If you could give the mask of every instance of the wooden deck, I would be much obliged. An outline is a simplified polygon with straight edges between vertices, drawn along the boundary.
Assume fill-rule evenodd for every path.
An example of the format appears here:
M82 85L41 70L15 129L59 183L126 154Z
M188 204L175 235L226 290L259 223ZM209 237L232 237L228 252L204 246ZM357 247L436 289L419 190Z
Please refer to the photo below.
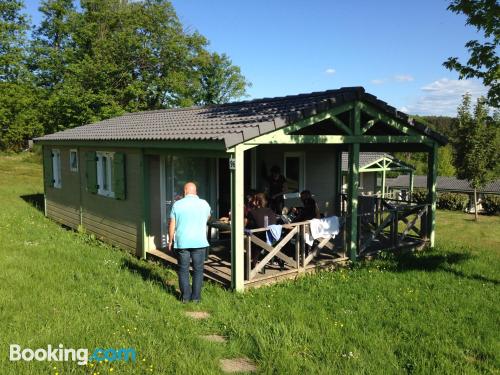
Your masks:
M320 254L317 258L309 263L306 267L297 269L292 268L286 265L282 272L277 264L270 264L266 265L264 274L259 273L251 280L245 280L245 288L251 288L266 285L289 279L295 279L303 275L314 272L321 269L329 269L341 265L349 259L345 257L337 257L327 254ZM222 245L212 246L212 250L207 261L205 263L205 278L218 283L226 287L231 287L231 268L229 248ZM156 249L148 251L148 256L153 259L161 260L170 266L177 267L177 259L171 255L161 250Z
M244 267L238 267L244 274L244 288L250 288L273 283L286 279L293 279L316 270L332 268L349 261L345 253L346 244L345 217L338 218L340 231L335 237L317 238L311 246L305 244L305 239L310 231L311 221L284 224L281 238L275 243L271 245L262 240L262 233L266 231L264 228L245 230L244 241ZM381 251L408 248L420 248L428 244L425 226L428 205L406 204L378 198L368 212L360 212L358 216L358 226L360 230L358 239L360 252L357 258L371 257ZM205 263L205 277L227 287L231 287L232 273L231 265L230 236L224 232L218 232L223 234L220 239L210 239L210 254ZM168 254L161 250L152 250L148 252L150 257L158 258L170 265L177 266L177 260L172 254ZM259 260L257 264L252 264L252 256L259 252ZM278 264L275 260L282 261L282 269Z

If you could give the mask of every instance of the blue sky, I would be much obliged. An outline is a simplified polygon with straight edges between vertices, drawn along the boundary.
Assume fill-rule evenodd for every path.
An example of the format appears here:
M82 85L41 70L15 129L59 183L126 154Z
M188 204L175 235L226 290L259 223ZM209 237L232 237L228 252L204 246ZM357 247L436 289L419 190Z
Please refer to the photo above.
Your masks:
M269 97L332 89L347 86L363 86L366 90L399 109L412 114L454 115L463 94L467 91L476 97L487 92L480 82L475 80L459 81L457 73L446 70L441 64L447 57L458 56L464 62L467 57L464 45L467 40L481 38L474 28L465 25L465 17L446 10L449 1L439 0L378 0L354 0L350 1L332 0L253 0L249 1L227 0L174 0L173 4L185 28L198 31L210 40L210 50L227 53L234 63L239 65L252 86L248 91L250 98ZM39 22L40 17L37 11L39 1L27 0L26 5L34 23Z

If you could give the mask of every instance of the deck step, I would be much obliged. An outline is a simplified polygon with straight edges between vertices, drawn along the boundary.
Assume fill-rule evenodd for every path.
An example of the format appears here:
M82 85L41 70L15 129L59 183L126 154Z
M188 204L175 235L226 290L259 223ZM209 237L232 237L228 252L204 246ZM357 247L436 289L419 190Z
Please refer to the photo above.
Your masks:
M209 260L205 262L204 271L205 269L205 277L211 280L216 282L221 283L225 286L230 285L231 281L230 267L230 263L226 262L222 260L218 257L213 255L209 255ZM156 249L152 249L147 251L147 253L166 262L171 265L177 266L178 263L175 257L160 250ZM218 266L211 265L215 262Z

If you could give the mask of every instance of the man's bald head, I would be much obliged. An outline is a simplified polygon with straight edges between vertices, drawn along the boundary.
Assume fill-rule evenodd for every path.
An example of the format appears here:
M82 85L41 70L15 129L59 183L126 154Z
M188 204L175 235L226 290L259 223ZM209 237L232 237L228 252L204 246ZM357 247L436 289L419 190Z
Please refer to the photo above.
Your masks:
M184 185L184 195L188 195L188 194L192 195L196 195L197 194L197 190L196 186L193 182L189 182Z

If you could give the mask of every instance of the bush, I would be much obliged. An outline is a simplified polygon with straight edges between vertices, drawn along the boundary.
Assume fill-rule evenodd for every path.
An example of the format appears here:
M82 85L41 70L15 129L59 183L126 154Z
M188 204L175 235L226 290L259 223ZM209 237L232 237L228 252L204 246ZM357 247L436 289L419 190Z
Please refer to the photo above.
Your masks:
M423 204L427 203L427 190L425 189L416 189L413 191L412 200L418 204Z
M464 211L467 206L469 201L469 197L467 194L457 193L452 193L447 192L438 194L437 204L437 208L447 210L460 211Z
M491 215L500 215L500 196L492 195L485 195L481 201L481 204L483 209L486 214Z

